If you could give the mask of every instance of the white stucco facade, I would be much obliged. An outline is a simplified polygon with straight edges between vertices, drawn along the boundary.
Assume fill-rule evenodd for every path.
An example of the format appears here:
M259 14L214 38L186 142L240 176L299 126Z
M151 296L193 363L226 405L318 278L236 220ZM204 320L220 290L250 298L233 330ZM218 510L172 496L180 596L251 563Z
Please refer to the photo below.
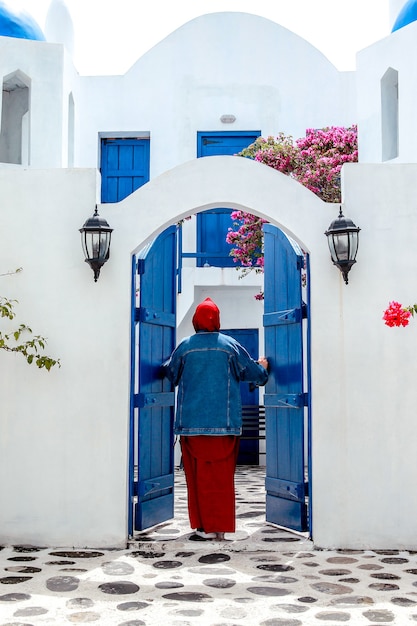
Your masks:
M47 373L28 366L20 357L0 351L0 477L0 543L100 547L122 546L127 542L130 373L131 256L168 226L208 208L224 207L247 210L263 217L294 238L311 257L312 411L312 529L315 545L325 548L417 548L413 522L416 516L414 442L417 438L414 351L415 321L406 329L387 329L380 317L391 299L413 304L414 247L417 228L417 156L412 109L417 74L413 63L416 22L359 53L356 72L340 72L315 48L286 29L263 18L238 13L204 15L183 26L138 60L124 76L79 77L65 45L0 37L0 70L5 88L4 108L13 84L30 96L19 161L19 146L13 151L3 139L5 159L0 165L0 274L23 266L23 273L2 278L2 294L18 301L17 318L48 337L47 352L60 357L62 366ZM361 228L358 258L347 285L330 261L324 232L337 214L339 206L327 204L292 179L254 161L227 156L196 159L197 131L258 130L265 137L283 132L300 138L308 127L359 125L360 163L343 166L343 211ZM114 230L110 258L95 285L82 256L78 230L100 199L100 141L101 137L150 137L150 181L121 202L97 206ZM262 305L252 297L263 286L259 275L239 282L235 271L209 267L204 273L189 264L184 267L184 291L179 298L179 337L190 331L190 316L197 301L214 293L225 327L262 325ZM219 118L226 114L235 116L235 123L224 125ZM249 40L262 40L262 50L246 45Z

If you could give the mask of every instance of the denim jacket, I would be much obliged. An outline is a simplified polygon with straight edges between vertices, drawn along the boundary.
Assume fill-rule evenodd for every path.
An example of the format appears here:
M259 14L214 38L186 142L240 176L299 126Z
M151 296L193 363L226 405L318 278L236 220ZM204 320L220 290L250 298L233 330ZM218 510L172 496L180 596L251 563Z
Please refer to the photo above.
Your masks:
M164 373L173 384L178 385L177 406L174 430L177 435L240 435L242 424L240 381L247 381L263 386L268 380L267 371L249 356L247 351L234 339L221 333L200 331L193 335L184 339L173 352L170 358L163 366Z

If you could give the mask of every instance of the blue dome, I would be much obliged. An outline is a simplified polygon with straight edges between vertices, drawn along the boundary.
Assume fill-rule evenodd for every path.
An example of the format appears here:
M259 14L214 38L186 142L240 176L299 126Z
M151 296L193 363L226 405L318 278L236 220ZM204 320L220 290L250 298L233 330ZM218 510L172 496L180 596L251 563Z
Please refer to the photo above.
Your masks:
M32 40L45 41L45 36L37 23L27 12L19 8L13 7L11 3L0 0L0 36L4 36Z
M400 12L396 20L392 29L392 33L417 20L417 0L408 0Z

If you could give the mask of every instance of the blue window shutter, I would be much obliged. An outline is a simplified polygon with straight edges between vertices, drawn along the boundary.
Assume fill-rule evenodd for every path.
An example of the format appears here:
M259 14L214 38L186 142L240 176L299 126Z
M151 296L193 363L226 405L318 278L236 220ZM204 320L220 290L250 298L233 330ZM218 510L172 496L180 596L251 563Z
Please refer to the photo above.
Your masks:
M118 202L122 200L144 184L149 181L150 140L146 138L118 139L107 138L102 140L101 145L101 165L102 187L101 200L103 203L108 202Z

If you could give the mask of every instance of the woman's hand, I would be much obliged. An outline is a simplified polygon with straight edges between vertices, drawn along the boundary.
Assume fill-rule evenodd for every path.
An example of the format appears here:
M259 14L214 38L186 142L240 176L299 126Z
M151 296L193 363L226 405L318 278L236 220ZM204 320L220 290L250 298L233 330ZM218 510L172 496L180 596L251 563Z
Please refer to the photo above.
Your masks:
M269 364L267 358L265 357L260 357L257 362L259 364L265 368L266 369L268 369Z

